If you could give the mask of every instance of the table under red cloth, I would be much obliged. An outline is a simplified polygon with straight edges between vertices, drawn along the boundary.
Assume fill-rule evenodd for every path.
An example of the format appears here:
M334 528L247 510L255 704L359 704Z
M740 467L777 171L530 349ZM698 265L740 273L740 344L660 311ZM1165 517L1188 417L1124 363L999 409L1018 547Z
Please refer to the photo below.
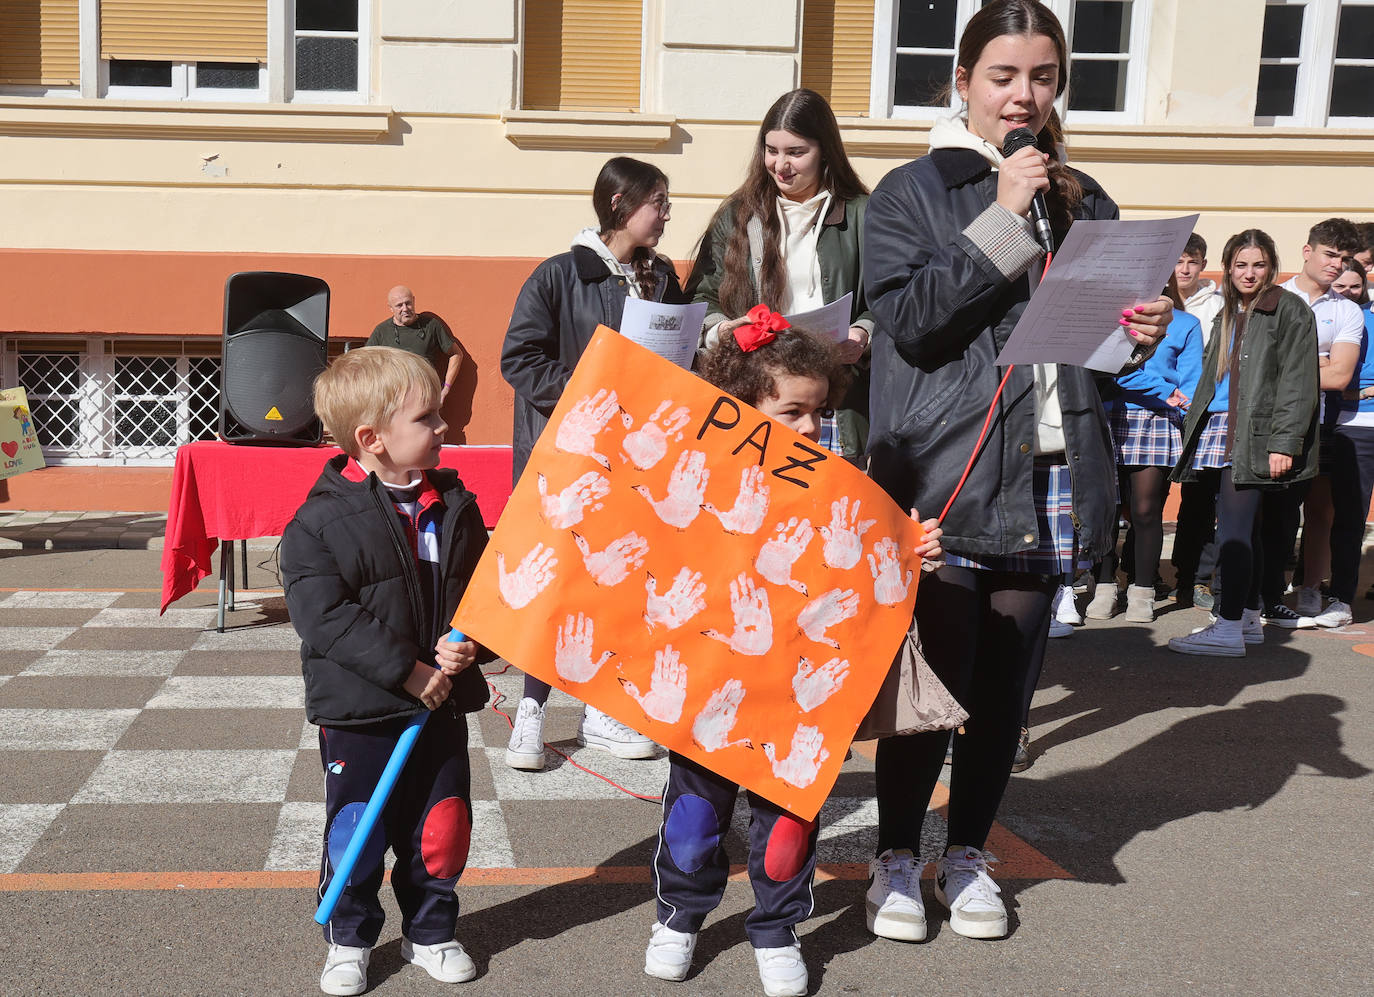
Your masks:
M200 441L177 449L161 566L163 574L161 610L194 589L212 570L212 557L220 542L280 535L318 478L325 462L342 452L335 447L275 447ZM440 466L457 470L467 488L475 493L486 526L494 526L511 492L512 455L509 447L444 446Z

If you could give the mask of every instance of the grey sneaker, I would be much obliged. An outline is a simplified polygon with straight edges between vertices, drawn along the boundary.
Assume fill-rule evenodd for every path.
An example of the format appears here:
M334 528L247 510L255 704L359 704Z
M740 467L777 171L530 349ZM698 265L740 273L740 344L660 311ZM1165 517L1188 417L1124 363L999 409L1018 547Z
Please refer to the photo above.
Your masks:
M936 861L936 896L950 911L950 926L957 933L967 937L987 939L1005 937L1008 929L1006 910L999 896L1001 890L990 877L988 866L998 860L989 853L968 846L951 855L947 854Z
M1313 618L1313 622L1318 626L1324 628L1335 628L1347 626L1353 622L1353 614L1350 606L1336 598L1331 598L1322 612Z
M1022 727L1017 748L1011 768L1011 772L1018 773L1025 771L1032 765L1032 758L1029 752L1030 739L1028 728Z
M1244 636L1240 634L1232 634L1229 630L1225 633L1219 632L1219 624L1214 622L1184 637L1171 638L1168 642L1169 649L1176 652L1193 655L1206 656L1244 657L1246 653Z
M868 931L880 937L905 941L923 941L927 936L927 926L920 886L920 877L924 864L908 849L888 849L871 860L869 866L870 882L866 895L866 916Z
M688 974L697 938L697 934L676 931L656 922L651 930L651 939L645 953L645 973L656 978L671 981L683 981Z
M1320 589L1316 587L1304 586L1298 590L1295 600L1295 608L1299 616L1314 617L1322 613L1322 597Z
M528 697L521 700L512 723L512 729L505 756L505 762L511 768L528 771L539 771L545 767L544 734L545 706Z

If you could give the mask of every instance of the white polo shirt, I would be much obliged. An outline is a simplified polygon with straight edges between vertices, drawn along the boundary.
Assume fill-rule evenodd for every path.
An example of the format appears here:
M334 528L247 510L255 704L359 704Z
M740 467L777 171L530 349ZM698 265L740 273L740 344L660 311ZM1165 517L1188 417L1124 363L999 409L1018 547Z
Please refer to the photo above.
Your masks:
M1329 289L1315 300L1309 301L1307 294L1297 286L1296 275L1280 286L1309 303L1316 320L1319 357L1329 357L1332 346L1336 343L1352 343L1358 349L1362 343L1364 332L1363 314L1358 304ZM1319 422L1324 423L1325 392L1320 395Z

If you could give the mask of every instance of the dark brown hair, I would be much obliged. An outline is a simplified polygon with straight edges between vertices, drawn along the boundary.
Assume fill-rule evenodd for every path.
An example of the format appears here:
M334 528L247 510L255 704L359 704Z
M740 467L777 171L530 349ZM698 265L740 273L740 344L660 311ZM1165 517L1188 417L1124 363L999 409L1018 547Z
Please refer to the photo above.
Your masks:
M1369 279L1362 265L1352 259L1344 262L1342 272L1356 273L1361 279L1361 291L1359 296L1355 299L1356 303L1365 306L1370 303L1369 288Z
M699 374L711 384L749 404L757 406L761 401L778 396L776 377L793 376L824 379L828 382L827 402L832 407L838 406L848 387L852 372L839 358L837 346L806 330L791 328L779 332L776 339L747 353L740 348L734 336L727 333L700 357Z
M1061 23L1048 8L1036 0L993 0L971 17L959 42L956 65L970 75L987 45L999 37L1008 36L1029 37L1044 36L1050 39L1055 48L1058 64L1057 96L1062 95L1067 87L1069 64L1067 43ZM1053 108L1045 125L1037 136L1037 148L1050 156L1048 175L1052 185L1046 195L1047 208L1055 234L1060 238L1066 233L1083 198L1083 189L1076 177L1059 159L1059 147L1064 141L1063 126Z
M1365 248L1358 229L1352 222L1344 218L1328 218L1318 223L1311 228L1307 237L1307 245L1314 247L1320 245L1328 246L1347 256L1352 256Z
M625 228L630 217L651 198L659 185L668 186L667 177L659 168L648 163L627 157L614 157L605 163L598 175L593 190L593 205L599 222L599 236L603 239L612 232ZM653 267L657 254L647 247L636 247L632 257L635 273L635 280L645 298L653 298L657 280Z
M781 96L770 108L760 125L743 184L727 198L711 222L712 228L723 212L733 212L733 227L725 247L711 247L722 273L718 297L720 310L730 318L742 316L758 302L783 302L787 285L786 267L779 249L780 228L776 206L778 187L763 165L766 136L770 131L785 130L818 144L821 164L820 190L830 190L835 198L849 200L869 193L847 158L834 112L820 94L808 89L796 89ZM756 217L763 223L763 256L758 290L752 287L752 266L747 229L749 220Z
M1266 278L1250 301L1245 312L1247 323L1255 305L1265 292L1275 283L1279 267L1279 259L1273 239L1261 229L1249 229L1232 236L1224 247L1222 261L1223 283L1223 304L1219 333L1221 337L1215 376L1216 383L1220 383L1229 371L1231 355L1234 345L1234 333L1241 302L1241 296L1231 276L1231 268L1236 256L1242 249L1259 248L1269 264Z

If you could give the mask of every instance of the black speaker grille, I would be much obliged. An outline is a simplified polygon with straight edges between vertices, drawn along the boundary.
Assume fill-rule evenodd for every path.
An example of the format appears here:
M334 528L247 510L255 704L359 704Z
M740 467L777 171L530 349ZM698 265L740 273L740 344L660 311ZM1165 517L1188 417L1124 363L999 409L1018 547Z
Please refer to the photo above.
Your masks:
M251 432L271 437L299 437L316 422L310 396L313 381L325 367L324 343L311 336L298 335L281 329L248 329L227 337L224 346L224 405L226 414ZM319 436L317 431L306 435Z

